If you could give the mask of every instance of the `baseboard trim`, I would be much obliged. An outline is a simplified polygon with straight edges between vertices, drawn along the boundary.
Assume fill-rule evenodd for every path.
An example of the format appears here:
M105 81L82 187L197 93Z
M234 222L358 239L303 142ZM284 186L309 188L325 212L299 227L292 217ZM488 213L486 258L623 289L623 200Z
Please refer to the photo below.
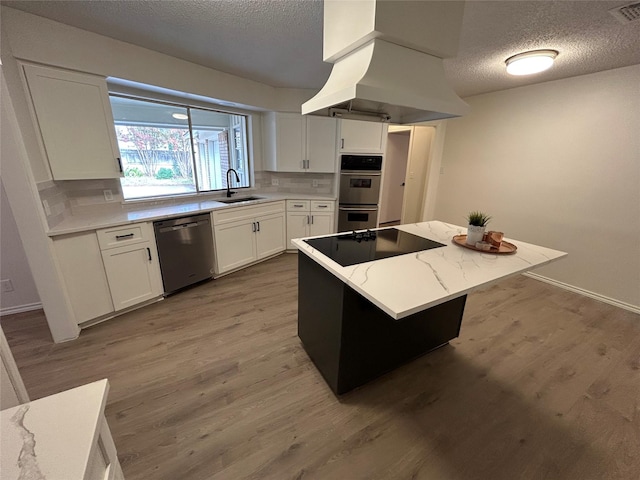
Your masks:
M548 284L594 299L632 312L640 315L640 307L624 302L574 286L531 272L525 272L523 275Z
M41 301L34 303L17 306L12 307L0 308L0 316L2 316L20 313L41 309L42 307Z

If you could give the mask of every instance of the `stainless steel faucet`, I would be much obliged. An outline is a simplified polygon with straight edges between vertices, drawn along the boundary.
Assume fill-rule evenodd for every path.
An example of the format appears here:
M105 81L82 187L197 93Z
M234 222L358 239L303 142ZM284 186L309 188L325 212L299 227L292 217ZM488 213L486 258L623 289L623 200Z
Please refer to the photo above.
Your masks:
M227 181L227 188L226 197L229 198L233 194L238 192L232 191L230 189L230 173L233 172L235 176L237 184L238 183L240 183L240 179L238 174L236 170L230 167L227 171L226 175Z

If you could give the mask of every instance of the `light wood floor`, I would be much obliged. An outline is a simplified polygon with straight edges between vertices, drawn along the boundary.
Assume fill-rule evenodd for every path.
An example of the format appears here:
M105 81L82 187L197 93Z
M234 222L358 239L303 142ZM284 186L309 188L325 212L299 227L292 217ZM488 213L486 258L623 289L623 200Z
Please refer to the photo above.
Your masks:
M296 256L286 255L198 287L84 331L76 342L53 345L40 312L2 318L2 324L32 399L107 377L111 388L106 413L127 479L349 479L506 479L640 479L640 316L519 276L469 296L460 339L338 399L330 391L302 349L296 334Z

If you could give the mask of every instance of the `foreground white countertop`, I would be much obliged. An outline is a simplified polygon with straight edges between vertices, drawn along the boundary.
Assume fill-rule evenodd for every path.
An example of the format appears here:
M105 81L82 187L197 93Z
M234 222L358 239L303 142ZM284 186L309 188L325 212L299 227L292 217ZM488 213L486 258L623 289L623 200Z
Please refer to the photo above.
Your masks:
M53 480L57 479L72 480L84 478L100 419L105 407L108 390L108 383L105 379L11 408L0 412L1 435L0 466L2 479L42 479Z
M437 221L403 225L395 228L445 244L444 247L343 267L315 249L301 239L296 239L291 242L301 251L395 319L399 319L463 295L474 289L500 279L544 265L567 255L563 252L511 239L504 238L517 246L517 253L509 255L499 255L471 250L454 244L452 240L453 236L466 233L466 228Z
M128 205L114 205L108 210L96 210L90 213L75 215L67 218L57 225L49 229L48 236L55 236L105 228L139 222L153 221L173 217L198 214L218 210L256 205L263 203L289 199L304 200L322 200L331 201L335 200L336 196L300 194L282 194L249 192L242 195L237 195L233 198L241 198L247 196L258 196L262 199L230 204L226 204L211 198L201 200L193 199L157 205L142 202Z

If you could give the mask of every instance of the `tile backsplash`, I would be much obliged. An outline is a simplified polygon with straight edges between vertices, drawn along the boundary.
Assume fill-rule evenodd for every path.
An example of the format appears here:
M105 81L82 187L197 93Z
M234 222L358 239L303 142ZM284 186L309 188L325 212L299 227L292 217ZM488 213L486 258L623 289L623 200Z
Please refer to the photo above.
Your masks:
M91 180L48 181L38 183L38 189L41 201L47 201L50 212L47 216L48 226L51 228L70 216L76 214L87 214L126 207L123 203L123 199L119 179L99 179ZM290 173L255 171L255 186L257 192L330 195L335 194L336 174ZM113 200L105 201L104 190L111 190ZM156 203L171 203L176 200L169 199L160 201ZM273 185L275 179L278 185Z
M66 191L60 184L62 182L46 181L37 184L37 186L41 202L47 202L49 207L50 214L46 216L48 224L50 228L56 225L68 217L72 215L71 208L71 204Z
M289 173L260 171L255 173L255 182L258 190L268 193L289 193L329 195L334 194L335 174L303 173ZM277 180L278 185L273 185L273 179ZM317 187L314 187L314 181L317 182Z

